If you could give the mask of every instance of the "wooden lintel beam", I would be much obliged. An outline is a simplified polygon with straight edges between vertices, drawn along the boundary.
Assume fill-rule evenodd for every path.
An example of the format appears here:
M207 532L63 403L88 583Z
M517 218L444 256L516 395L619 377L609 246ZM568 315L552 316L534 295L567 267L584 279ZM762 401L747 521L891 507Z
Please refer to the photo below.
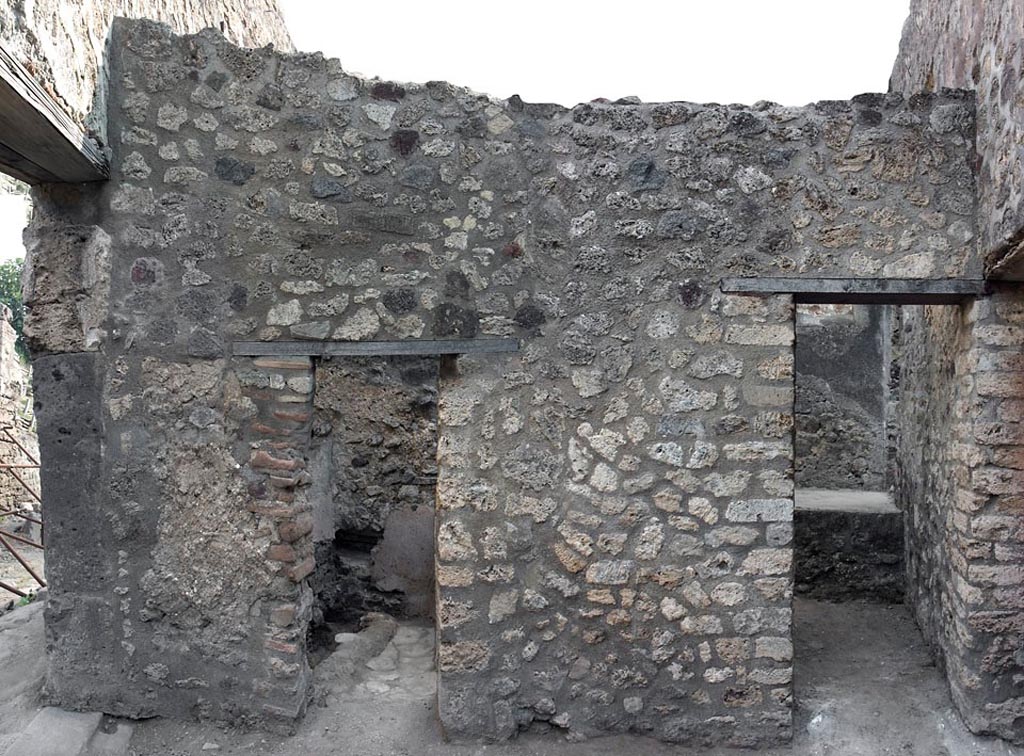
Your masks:
M482 338L477 339L420 340L374 341L351 342L337 341L257 341L235 342L232 350L234 356L300 356L323 357L348 356L413 356L446 355L476 353L510 353L519 351L518 339L506 338Z
M108 162L103 151L4 46L0 43L0 171L30 183L47 183L60 182L77 183L104 180L109 176Z
M966 300L986 295L988 290L985 280L963 279L902 279L761 277L757 278L723 278L720 289L723 293L759 296L790 294L796 304L859 304L918 305L958 304Z

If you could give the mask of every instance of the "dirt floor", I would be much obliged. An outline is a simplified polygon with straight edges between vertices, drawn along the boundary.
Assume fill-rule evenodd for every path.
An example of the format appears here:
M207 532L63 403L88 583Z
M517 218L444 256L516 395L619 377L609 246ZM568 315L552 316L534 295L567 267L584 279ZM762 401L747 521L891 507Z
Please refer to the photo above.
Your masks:
M383 619L358 636L343 636L337 651L316 667L320 695L294 738L239 732L213 725L152 720L136 724L132 747L133 756L480 756L608 756L630 751L648 756L725 756L752 752L723 750L703 751L667 746L636 737L614 737L569 744L559 732L525 734L510 745L450 745L443 743L434 708L433 634L430 628L414 625L390 626ZM1013 749L1000 741L972 737L954 713L945 687L905 607L867 604L829 604L798 599L795 603L796 688L798 703L793 747L757 752L771 756L1024 756L1024 749ZM0 733L30 719L30 705L41 680L42 622L38 606L28 606L0 618Z
M954 713L945 685L929 656L913 621L903 606L825 603L797 600L795 606L796 687L797 691L796 736L792 747L760 752L774 756L987 756L1024 754L999 741L973 738ZM525 756L615 754L632 751L655 756L700 753L710 756L751 752L689 750L631 737L607 738L568 744L559 732L526 734L510 745L456 746L443 744L433 702L432 633L425 629L403 626L368 669L352 659L344 644L316 670L330 692L311 710L298 735L289 739L231 733L212 727L153 721L137 727L133 744L139 756L183 756L200 753L205 744L219 745L216 754L303 755L430 756Z

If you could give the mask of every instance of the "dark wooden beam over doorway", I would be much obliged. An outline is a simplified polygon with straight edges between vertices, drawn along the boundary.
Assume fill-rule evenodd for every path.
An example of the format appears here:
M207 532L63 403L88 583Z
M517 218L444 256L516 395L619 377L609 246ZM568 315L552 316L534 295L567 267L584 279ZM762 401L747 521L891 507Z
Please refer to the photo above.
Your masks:
M988 294L986 281L969 279L896 279L759 277L755 278L729 278L721 280L722 293L761 296L791 294L795 304L872 304L895 305L941 305L958 304Z
M46 183L78 183L105 180L109 175L109 166L103 151L4 46L0 44L0 171L29 184Z

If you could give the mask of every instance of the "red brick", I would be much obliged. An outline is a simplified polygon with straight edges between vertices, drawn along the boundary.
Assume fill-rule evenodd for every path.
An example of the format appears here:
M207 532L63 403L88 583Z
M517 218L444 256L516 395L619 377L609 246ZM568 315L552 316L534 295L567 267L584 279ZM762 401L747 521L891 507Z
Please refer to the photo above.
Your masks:
M276 488L293 488L298 484L298 480L297 476L286 477L282 476L273 476L273 475L268 478L270 485Z
M1012 400L1007 400L1000 403L998 411L998 415L1001 420L1012 422L1017 422L1024 421L1024 400L1016 399Z
M263 369L278 370L299 370L312 371L312 360L307 356L291 356L271 357L258 357L254 359L253 363L255 367Z
M1024 446L1005 446L994 449L992 456L992 461L995 465L1020 470L1024 470Z
M280 536L283 541L291 543L296 541L312 532L313 526L313 522L312 517L298 517L289 522L283 523L279 526L278 531Z
M290 439L286 441L269 441L264 443L263 446L278 452L283 451L287 451L295 453L297 449L306 445L306 441L303 435L298 434L293 431L289 431L288 435Z
M1024 442L1024 427L1015 423L975 423L974 429L975 437L978 443L991 446L1010 445L1018 445Z
M310 394L303 395L292 393L282 393L274 397L275 402L289 405L302 404L307 404L311 405L312 401L312 395Z
M250 427L251 431L258 436L265 436L276 437L287 436L291 431L287 429L270 426L259 422L253 422Z
M1003 398L1014 398L1024 395L1024 386L1022 382L1023 375L1019 373L1007 372L978 373L975 378L976 390L979 396L983 396Z
M299 654L302 649L300 644L281 641L273 638L268 638L264 643L264 647L268 649L279 653L293 656Z
M297 423L305 423L310 420L312 413L309 411L274 409L272 415L275 419L291 421Z
M267 556L268 560L288 563L295 562L296 556L295 552L291 545L283 543L281 544L275 544L270 546L267 552Z
M1024 515L1024 496L1018 495L1005 495L995 498L995 511L1003 513L1011 513L1019 515Z
M250 459L250 463L252 467L258 469L271 470L294 471L302 469L305 465L304 461L300 459L291 459L275 457L264 451L260 450L253 453Z
M295 693L296 700L291 706L287 707L266 703L262 705L262 711L268 717L289 722L300 718L305 708L305 698L297 693Z
M252 387L246 387L243 392L248 398L258 401L272 401L276 395L272 390L264 389L259 389Z
M273 608L270 613L270 623L278 627L288 627L294 622L297 612L297 608L295 604L286 604Z
M301 581L313 572L315 568L315 561L313 556L309 556L298 563L288 568L286 572L290 580L297 583Z
M982 493L995 494L1014 494L1024 490L1024 471L994 467L978 468L972 472L972 482L976 489Z

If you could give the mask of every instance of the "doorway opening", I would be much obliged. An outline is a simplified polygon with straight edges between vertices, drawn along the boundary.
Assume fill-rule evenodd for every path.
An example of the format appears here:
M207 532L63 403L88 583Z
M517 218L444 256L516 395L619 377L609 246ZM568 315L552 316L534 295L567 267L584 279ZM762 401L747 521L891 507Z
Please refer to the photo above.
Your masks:
M809 304L797 306L795 362L795 502L794 523L795 591L798 596L834 602L854 600L881 603L902 603L905 590L903 520L893 500L896 421L894 409L895 391L891 367L892 309L886 305Z
M794 450L794 592L795 726L820 747L841 752L873 752L876 742L906 742L907 753L947 753L948 737L967 737L963 724L953 715L946 679L936 665L936 652L922 629L919 597L908 595L908 568L922 564L921 556L930 553L929 536L920 534L915 512L929 503L909 501L906 473L899 468L915 440L901 437L902 403L919 401L901 386L901 369L905 364L903 331L931 319L942 321L937 327L954 333L960 315L957 307L925 307L873 304L801 304L796 311ZM942 579L940 567L930 564L932 582ZM950 715L937 722L937 710ZM928 401L942 403L943 397L937 394ZM922 583L919 568L912 583Z
M325 705L343 706L370 696L383 706L431 703L436 696L434 606L434 521L437 468L437 393L440 357L433 356L323 358L317 363L310 464L316 568L310 579L315 604L308 638L309 658Z

